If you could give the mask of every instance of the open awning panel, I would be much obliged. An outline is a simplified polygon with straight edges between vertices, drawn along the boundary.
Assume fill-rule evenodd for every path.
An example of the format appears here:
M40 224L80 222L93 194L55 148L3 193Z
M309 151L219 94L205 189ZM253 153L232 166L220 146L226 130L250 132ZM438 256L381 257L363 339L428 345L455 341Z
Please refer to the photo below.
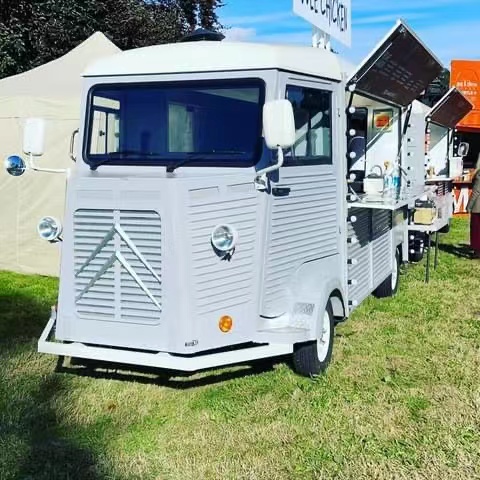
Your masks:
M406 107L414 101L442 71L442 66L440 62L409 28L404 22L398 21L394 28L357 69L348 82L349 85L355 85L355 92L395 106Z
M473 109L473 105L469 101L460 91L454 87L447 92L447 93L432 109L427 115L427 119L432 122L441 126L452 129Z

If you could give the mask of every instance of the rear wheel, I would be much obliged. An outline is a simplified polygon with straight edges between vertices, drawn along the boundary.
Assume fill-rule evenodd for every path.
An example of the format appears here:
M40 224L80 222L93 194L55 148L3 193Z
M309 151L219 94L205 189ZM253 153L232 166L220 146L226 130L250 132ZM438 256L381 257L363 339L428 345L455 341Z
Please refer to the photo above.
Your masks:
M451 225L450 224L450 220L447 225L446 225L438 231L440 232L438 233L446 234L450 232Z
M398 289L399 281L400 261L400 257L399 252L397 249L394 262L392 272L382 284L375 290L373 294L378 298L384 298L393 297L396 293Z
M334 320L332 307L329 301L325 310L322 329L316 341L296 345L293 355L293 363L295 371L301 375L310 377L323 373L327 368L332 358L334 331Z
M422 251L416 251L412 253L410 253L409 258L409 262L414 263L418 263L423 259L424 255L423 249Z

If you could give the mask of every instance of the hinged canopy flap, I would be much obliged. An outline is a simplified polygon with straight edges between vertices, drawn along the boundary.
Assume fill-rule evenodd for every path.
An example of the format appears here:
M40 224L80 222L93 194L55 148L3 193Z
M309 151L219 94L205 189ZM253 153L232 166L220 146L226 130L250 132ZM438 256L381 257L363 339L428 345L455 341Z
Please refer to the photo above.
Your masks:
M390 104L400 107L406 107L414 101L442 71L442 66L440 62L409 28L404 22L399 20L395 26L385 38L361 64L347 82L349 86L354 85L356 93Z
M473 106L465 96L453 86L436 104L427 115L427 120L444 127L453 129L473 108Z

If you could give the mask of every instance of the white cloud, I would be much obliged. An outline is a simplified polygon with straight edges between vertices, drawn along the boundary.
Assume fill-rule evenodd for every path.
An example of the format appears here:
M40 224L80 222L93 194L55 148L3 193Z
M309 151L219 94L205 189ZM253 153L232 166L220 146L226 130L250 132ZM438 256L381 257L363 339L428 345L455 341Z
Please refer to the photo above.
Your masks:
M439 8L444 8L450 6L457 8L459 8L463 5L477 5L479 0L408 0L396 1L388 0L383 2L368 0L352 0L352 10L359 14L365 12L401 12L419 10L429 12L431 12Z
M393 24L399 17L394 13L390 13L392 14L377 15L355 18L352 20L353 28L355 28L355 26L380 24L389 23ZM416 19L428 18L429 15L426 13L414 12L416 13L403 13L404 18L405 16L410 21Z
M248 25L263 24L271 22L277 22L288 19L293 17L293 13L286 11L280 11L267 14L254 15L246 16L239 16L222 18L222 23L226 25Z
M253 28L233 27L223 31L225 37L225 41L238 42L243 42L250 41L254 39L256 35L256 30Z

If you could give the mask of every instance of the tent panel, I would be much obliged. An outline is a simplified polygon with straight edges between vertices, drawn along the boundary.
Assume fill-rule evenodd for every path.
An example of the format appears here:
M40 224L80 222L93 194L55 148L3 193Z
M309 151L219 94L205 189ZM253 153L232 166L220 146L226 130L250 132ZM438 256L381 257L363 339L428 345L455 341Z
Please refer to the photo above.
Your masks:
M32 274L59 275L60 245L46 242L38 237L36 228L41 217L48 215L63 220L65 197L66 175L27 171L22 177L12 178L3 169L0 173L0 189L1 221L4 228L0 229L0 269ZM49 168L75 168L75 164L69 159L70 135L78 125L78 119L72 120L48 120L45 150L45 155L36 160L39 165ZM20 153L23 133L23 118L21 119L0 119L0 128L1 136L0 145L2 157L14 153Z

